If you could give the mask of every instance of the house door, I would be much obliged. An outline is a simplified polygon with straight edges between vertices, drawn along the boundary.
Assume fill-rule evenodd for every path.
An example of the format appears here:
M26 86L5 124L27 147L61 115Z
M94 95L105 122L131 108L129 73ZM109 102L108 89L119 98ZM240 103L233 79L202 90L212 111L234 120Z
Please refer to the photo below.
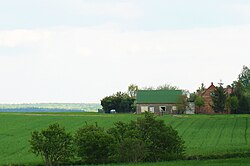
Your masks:
M166 114L166 106L160 106L159 109L160 113L164 114L165 112Z

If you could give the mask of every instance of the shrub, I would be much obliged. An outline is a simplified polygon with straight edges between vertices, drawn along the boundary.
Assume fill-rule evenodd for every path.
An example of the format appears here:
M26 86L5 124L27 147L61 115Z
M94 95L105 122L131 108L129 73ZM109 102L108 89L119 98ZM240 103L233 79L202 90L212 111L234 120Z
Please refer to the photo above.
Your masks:
M77 148L77 153L79 157L81 157L83 162L89 164L94 164L105 163L109 162L111 156L113 151L113 143L114 141L112 136L108 134L101 128L96 126L90 125L86 125L78 130L75 135L75 140Z
M51 165L49 166L55 165L59 165L59 164L70 160L70 159L73 155L73 138L70 134L65 132L65 129L60 127L57 123L49 126L48 129L43 130L40 132L36 131L32 132L31 139L29 141L31 145L31 151L37 155L38 157L40 154L45 162L45 165Z
M139 138L139 133L135 125L135 121L131 121L130 123L118 122L114 123L115 126L109 129L108 132L110 134L115 138L116 150L114 155L113 158L115 162L135 162L133 163L145 161L144 160L147 155L147 150L145 142Z
M145 141L149 152L147 157L146 160L149 161L157 161L177 159L182 158L184 154L184 142L178 134L178 132L171 127L166 125L163 120L157 120L155 116L153 114L149 113L145 113L145 117L143 118L139 118L137 121L137 127L140 133L140 136L143 141Z
M163 120L157 120L153 114L149 113L145 113L145 116L142 118L138 118L137 121L132 121L127 124L120 122L116 123L114 127L109 129L108 132L110 134L116 139L117 147L117 154L116 156L118 161L128 162L149 161L159 161L177 159L183 158L184 154L184 142L178 134L178 132L171 127L166 125ZM140 153L135 153L135 148L138 148L138 152L140 149ZM135 145L137 142L138 146ZM125 158L120 158L123 156Z

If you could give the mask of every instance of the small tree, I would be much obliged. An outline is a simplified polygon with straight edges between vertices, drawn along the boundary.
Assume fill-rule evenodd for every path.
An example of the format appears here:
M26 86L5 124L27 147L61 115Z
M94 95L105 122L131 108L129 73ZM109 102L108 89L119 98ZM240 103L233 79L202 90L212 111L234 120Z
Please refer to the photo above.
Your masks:
M105 132L102 128L96 126L90 125L86 125L77 131L75 136L75 140L77 148L77 153L79 157L81 157L83 162L89 164L96 164L105 163L109 162L110 158L111 155L112 157L113 149L113 137Z
M177 110L178 112L176 113L181 114L183 114L186 110L186 109L188 106L188 102L187 95L183 95L179 96L179 97L178 101L179 99L177 106Z
M214 92L211 94L212 100L213 101L212 108L213 108L215 112L219 113L219 112L221 113L225 111L225 108L227 96L226 91L225 93L223 86L222 88L222 84L221 82L219 86L215 88Z
M201 112L201 106L202 108L205 104L204 100L201 96L197 96L195 100L195 107L196 105L199 109L199 112Z
M178 132L171 127L166 125L163 120L159 120L151 113L147 113L146 111L144 118L138 118L136 124L137 128L138 128L141 139L145 142L149 152L146 158L146 161L161 161L166 160L179 159L183 157L184 151L184 142L180 136L179 137Z
M227 109L229 112L230 113L235 113L233 114L237 113L237 112L239 105L239 101L237 97L235 96L229 96L227 99L226 105Z
M68 161L73 155L73 140L72 136L68 133L66 133L65 129L60 127L57 123L49 126L48 129L43 130L40 132L36 131L32 132L31 139L29 141L31 145L31 151L37 155L37 156L41 155L44 161L45 161L45 165L50 166L54 165L58 165L61 163Z

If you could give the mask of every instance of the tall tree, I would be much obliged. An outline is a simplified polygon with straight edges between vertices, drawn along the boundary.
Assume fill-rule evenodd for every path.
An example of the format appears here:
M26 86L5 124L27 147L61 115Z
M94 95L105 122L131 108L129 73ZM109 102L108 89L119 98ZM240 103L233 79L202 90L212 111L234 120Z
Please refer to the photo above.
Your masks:
M250 91L250 70L247 66L243 66L243 70L242 71L239 75L238 78L239 82L241 82L244 87L249 89Z
M227 98L227 93L225 92L223 86L222 88L222 83L220 83L219 86L216 87L214 91L211 95L212 99L213 102L212 107L213 108L215 112L220 113L224 112Z
M133 84L130 84L128 87L128 91L127 92L130 97L135 98L136 98L136 94L139 89L137 85Z
M247 66L243 66L242 72L239 74L238 79L237 81L234 81L232 85L233 89L233 93L232 95L236 96L238 100L238 110L234 113L250 113L250 70Z

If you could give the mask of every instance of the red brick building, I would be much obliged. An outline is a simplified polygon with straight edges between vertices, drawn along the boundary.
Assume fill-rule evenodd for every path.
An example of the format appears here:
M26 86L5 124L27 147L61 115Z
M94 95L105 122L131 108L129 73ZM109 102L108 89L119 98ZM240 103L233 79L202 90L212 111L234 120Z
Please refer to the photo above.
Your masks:
M196 113L201 114L213 114L215 113L212 107L212 102L211 93L214 92L215 88L216 88L213 84L212 82L211 84L208 88L201 92L200 92L199 96L201 96L203 98L205 105L199 109L200 108L196 108Z
M204 106L200 108L200 109L196 107L196 109L195 109L197 114L213 114L215 113L212 107L213 102L212 101L211 93L213 93L216 87L213 85L213 81L210 86L206 89L204 91L198 92L198 95L202 97L204 101ZM231 87L228 87L224 89L227 94L231 94L233 90L232 89ZM227 113L230 111L226 111L223 113Z

